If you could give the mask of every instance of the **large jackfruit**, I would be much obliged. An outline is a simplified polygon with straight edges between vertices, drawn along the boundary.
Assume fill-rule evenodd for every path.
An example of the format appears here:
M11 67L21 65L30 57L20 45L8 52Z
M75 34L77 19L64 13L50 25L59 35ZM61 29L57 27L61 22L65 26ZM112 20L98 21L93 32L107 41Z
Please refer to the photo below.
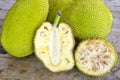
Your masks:
M51 17L48 17L48 21L50 21L54 19L54 16L51 14L55 14L57 9L62 9L62 17L61 22L64 22L70 25L73 31L75 37L79 39L97 38L106 38L108 35L111 29L113 17L112 18L112 13L110 11L106 6L101 0L64 0L66 1L62 0L52 0L48 1L50 2L50 7L49 16Z
M7 52L13 56L20 57L24 57L29 55L33 53L33 40L35 32L39 25L41 25L46 19L48 13L49 3L48 5L48 0L17 0L16 2L9 11L6 16L3 24L2 31L1 41L2 45Z

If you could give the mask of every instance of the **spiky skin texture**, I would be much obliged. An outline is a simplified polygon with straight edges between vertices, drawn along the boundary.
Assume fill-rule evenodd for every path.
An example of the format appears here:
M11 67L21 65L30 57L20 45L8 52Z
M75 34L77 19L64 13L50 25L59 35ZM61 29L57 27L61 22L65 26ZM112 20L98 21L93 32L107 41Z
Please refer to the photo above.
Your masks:
M62 17L61 21L66 23L70 25L71 26L75 37L79 39L97 38L106 38L108 35L111 29L112 21L112 15L110 11L101 0L76 0L71 4L70 4L71 6L64 5L63 3L57 3L57 1L55 6L54 4L55 9L57 4L58 5L60 5L64 8L65 6L65 8L62 12ZM49 13L57 13L56 12L51 10ZM51 14L49 14L50 17ZM59 9L58 7L57 9Z
M106 74L111 71L112 68L114 67L118 60L118 55L114 47L111 43L106 40L102 39L87 39L89 40L85 40L80 43L77 48L75 52L75 59L76 65L78 69L79 70L83 72L83 73L88 75L91 76L104 76L102 75ZM80 59L79 55L83 55L82 54L81 52L83 51L82 47L86 47L84 46L88 46L88 47L87 50L89 51L88 49L91 49L92 52L91 53L86 55L85 58L90 60L88 60L89 65L90 63L89 67L93 67L94 65L99 64L97 63L93 64L95 63L94 62L98 61L100 63L97 67L99 66L99 68L94 68L94 69L92 68L90 69L89 70L87 66L86 68L82 67L86 64L82 65L80 65L82 64L78 62L83 60L84 59ZM101 51L104 51L104 52L99 53L99 51L101 50L97 50L100 49L100 46L101 45L105 46L108 52L106 56L106 53L105 52L102 48ZM106 67L106 69L103 68L103 65L102 66L102 68L100 64L102 64L104 64L104 68L106 64L107 63L108 66L109 64L109 67ZM105 69L103 71L95 70L96 69L101 69L101 68ZM101 60L104 61L104 60L108 61L108 62L104 63L106 62L103 63L101 61ZM92 47L89 47L90 46L87 45L92 44ZM83 54L85 54L85 50L86 51L85 49ZM98 58L98 55L102 55L100 56ZM92 55L92 57L92 58L89 56ZM93 62L90 62L91 59L92 61ZM97 48L91 48L94 47L95 47ZM91 70L92 69L93 69L94 70L93 71ZM95 50L95 49L96 49L96 53ZM94 59L95 58L96 58L96 60ZM109 54L109 58L108 56ZM92 65L91 63L92 63L93 63ZM96 56L94 57L93 56Z
M18 57L24 57L29 55L33 53L33 40L35 32L39 25L40 25L46 20L48 12L49 4L48 5L48 0L17 0L17 2L15 3L7 14L4 21L2 29L2 34L1 39L2 45L7 52L13 56Z

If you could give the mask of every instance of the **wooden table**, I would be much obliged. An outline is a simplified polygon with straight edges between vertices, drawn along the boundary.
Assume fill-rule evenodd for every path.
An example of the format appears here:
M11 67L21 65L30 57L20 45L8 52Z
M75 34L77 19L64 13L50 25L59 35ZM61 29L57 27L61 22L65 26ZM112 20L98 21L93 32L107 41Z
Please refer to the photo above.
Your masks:
M117 65L113 68L111 72L101 77L92 77L85 75L84 74L80 72L75 68L70 71L57 73L53 73L49 71L44 67L42 62L37 59L34 55L34 54L28 57L24 58L16 58L11 56L7 54L4 53L6 53L2 47L0 47L0 80L120 80L120 58L118 61ZM113 25L110 35L107 38L107 40L111 42L115 47L117 51L119 56L120 56L120 0L103 0L104 3L108 6L112 13L114 18ZM16 0L0 0L0 30L1 32L1 28L4 17L5 16L7 12Z

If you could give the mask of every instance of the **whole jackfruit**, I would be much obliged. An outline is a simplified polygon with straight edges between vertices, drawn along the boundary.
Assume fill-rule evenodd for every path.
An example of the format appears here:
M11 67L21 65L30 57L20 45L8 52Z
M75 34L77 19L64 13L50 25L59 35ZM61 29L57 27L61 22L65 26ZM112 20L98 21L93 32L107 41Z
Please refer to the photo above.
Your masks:
M60 3L58 0L54 5L55 9L57 5L62 5L58 8L65 8L62 12L62 17L61 22L64 22L70 25L71 26L75 37L79 39L96 38L106 38L108 35L111 29L112 23L112 19L113 21L112 15L110 11L101 0L73 0L74 1L67 6L66 4L65 6L63 1L63 3ZM50 14L51 13L56 13L55 10L50 10L50 13L49 11L49 16L53 14ZM52 19L48 17L48 22L49 20L50 19ZM51 9L51 4L50 7ZM65 0L67 1L69 0Z
M3 24L2 31L1 41L2 45L7 52L13 56L18 57L24 57L29 55L33 53L33 40L35 32L39 25L40 25L46 20L48 12L49 4L48 5L48 0L17 0L16 2L9 11L6 16Z

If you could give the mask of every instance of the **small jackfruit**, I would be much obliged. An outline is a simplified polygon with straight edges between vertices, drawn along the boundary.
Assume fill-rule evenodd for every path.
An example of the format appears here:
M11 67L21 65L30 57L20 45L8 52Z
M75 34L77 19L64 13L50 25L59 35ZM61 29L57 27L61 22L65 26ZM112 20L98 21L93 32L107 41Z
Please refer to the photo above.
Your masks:
M3 24L2 31L1 41L2 45L7 52L13 56L18 57L24 57L29 55L33 53L33 40L35 32L39 25L41 25L46 19L48 13L49 3L48 5L48 0L17 0L16 2L9 11L6 16Z
M74 65L73 52L72 53L74 46L74 40L73 35L71 29L68 25L64 23L60 23L57 28L57 25L60 17L59 14L56 18L56 19L53 25L51 23L47 22L43 23L37 31L35 37L34 43L35 47L35 53L38 58L44 63L45 67L49 69L50 71L55 72L66 71L72 69Z
M75 60L77 68L84 73L91 76L101 76L111 71L112 67L114 67L117 62L118 58L118 55L115 50L112 44L107 41L103 39L90 39L86 40L80 43L77 48L75 52Z

